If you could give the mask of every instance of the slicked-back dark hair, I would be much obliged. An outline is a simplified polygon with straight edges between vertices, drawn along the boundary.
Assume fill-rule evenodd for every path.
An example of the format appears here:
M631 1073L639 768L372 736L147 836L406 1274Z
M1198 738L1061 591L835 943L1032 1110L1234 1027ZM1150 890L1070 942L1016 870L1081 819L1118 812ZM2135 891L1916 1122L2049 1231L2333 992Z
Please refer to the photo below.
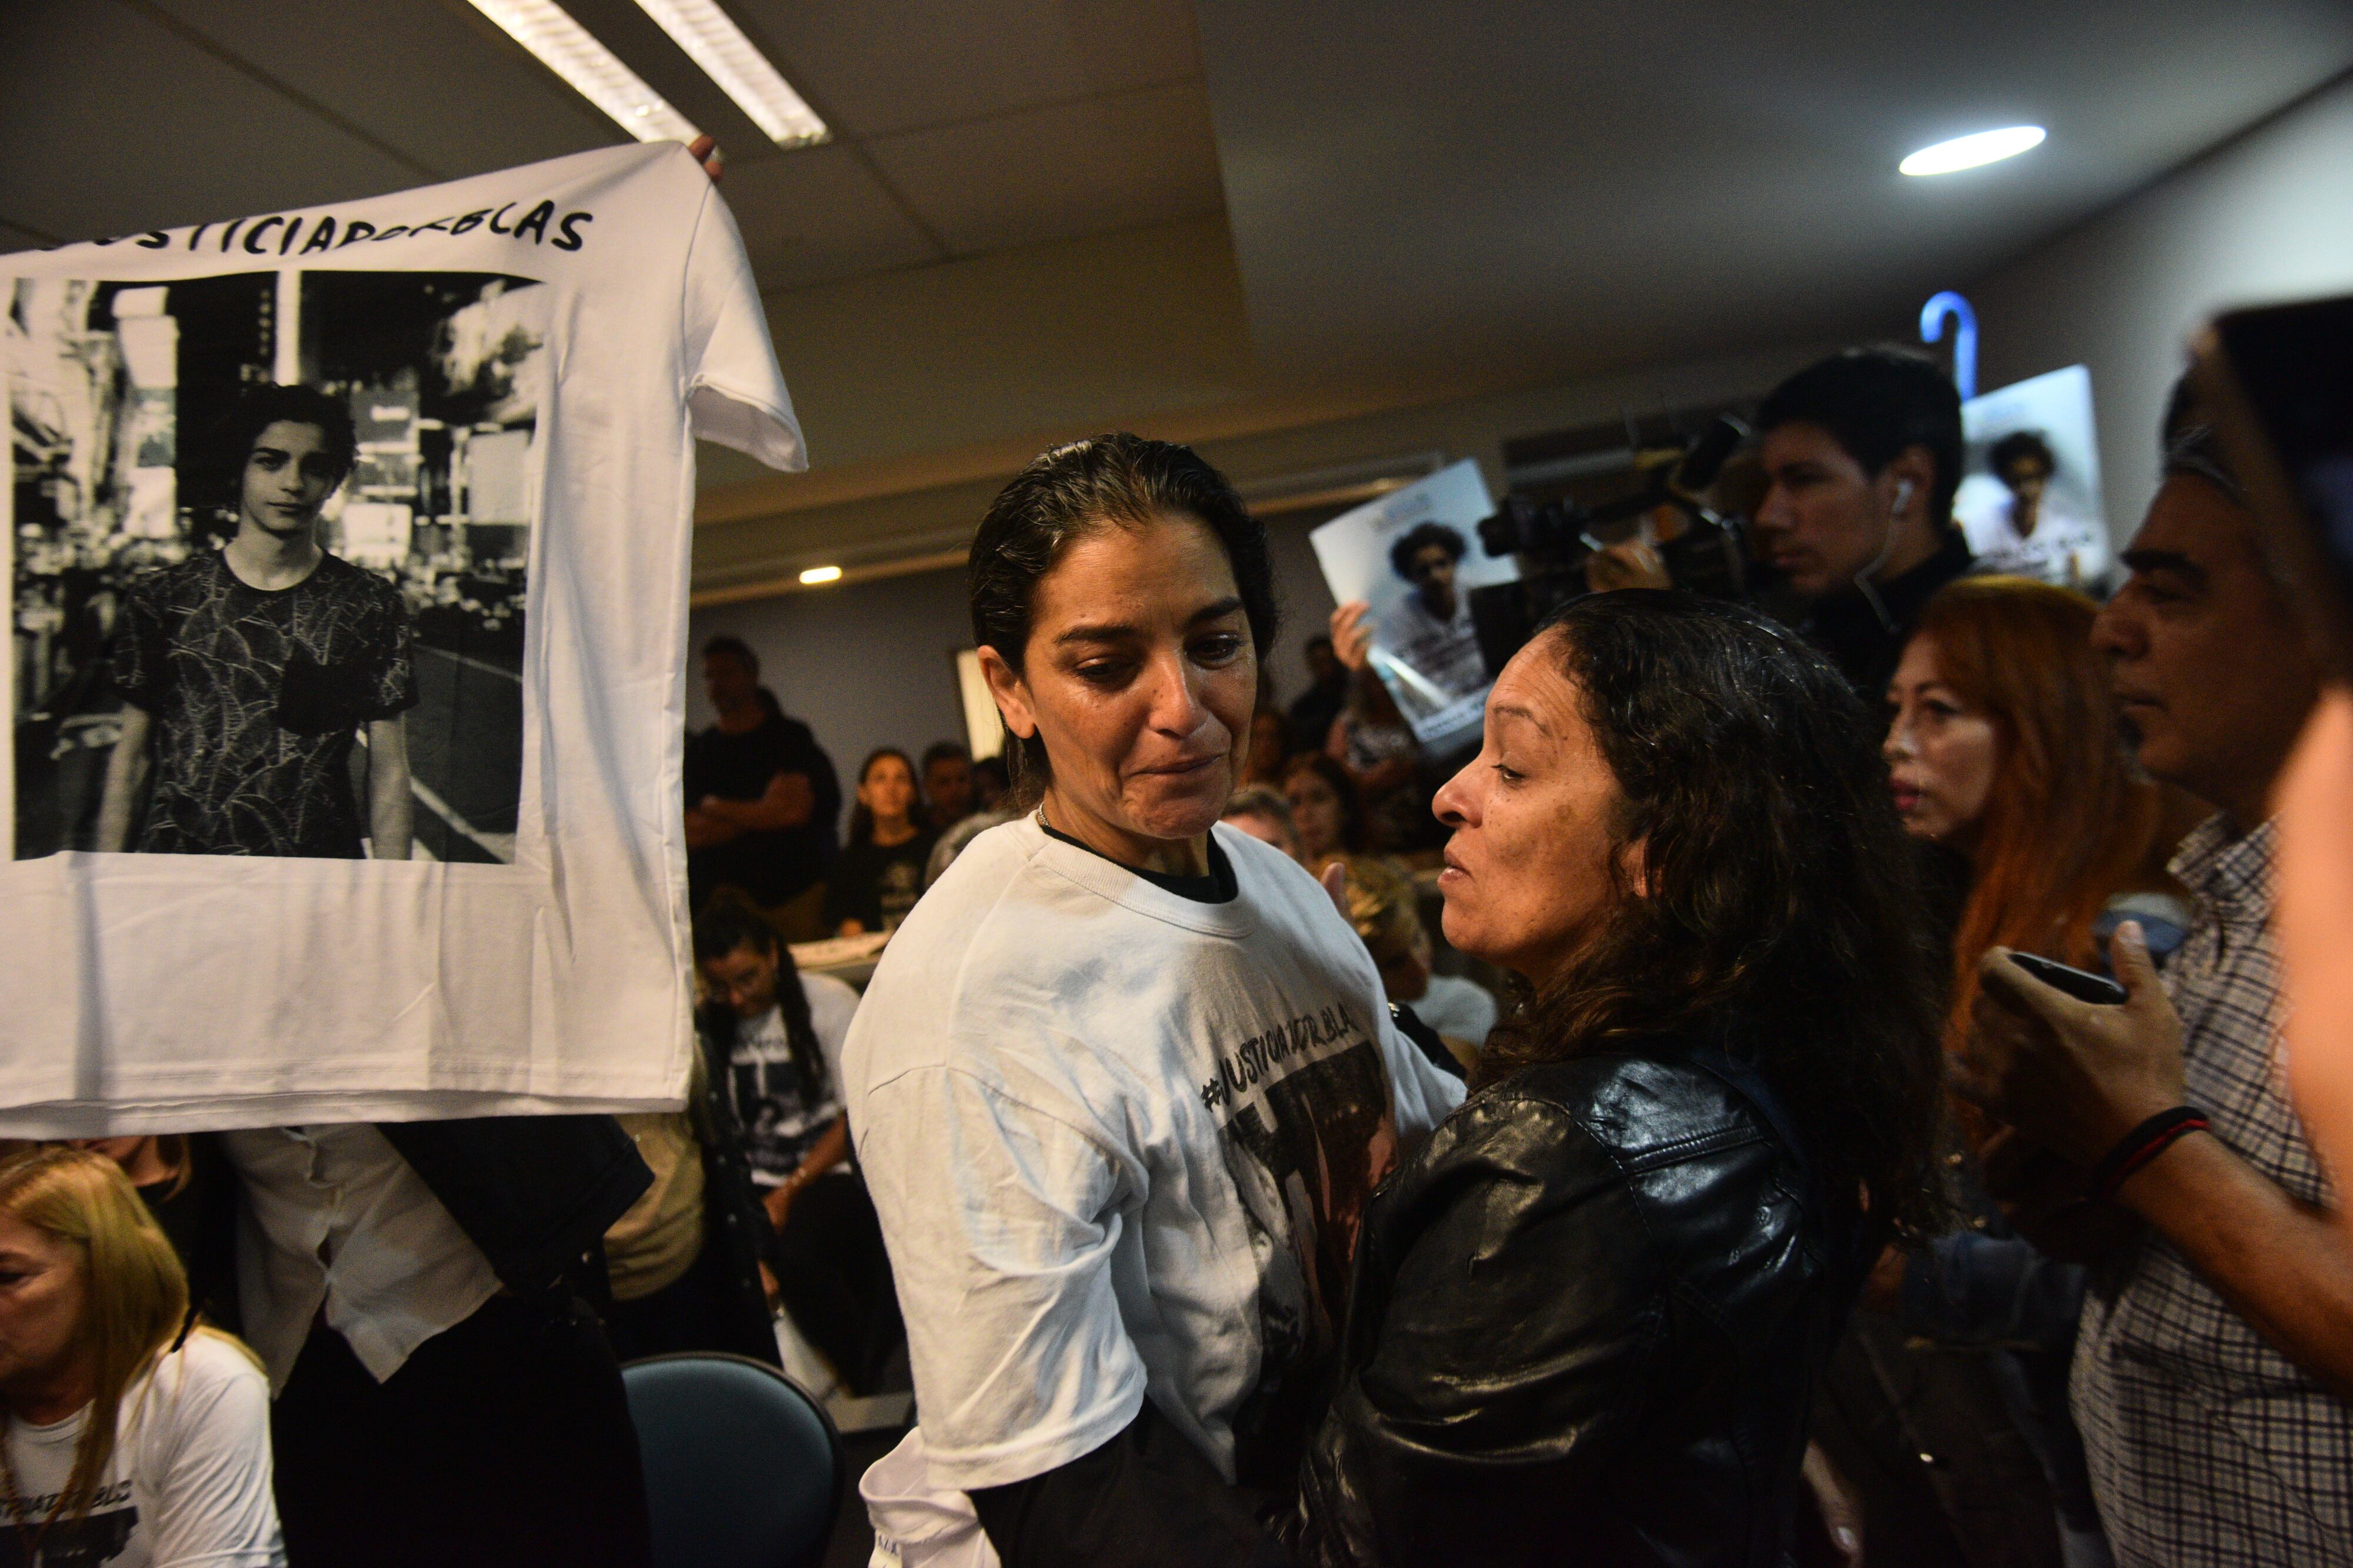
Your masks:
M1805 367L1778 385L1760 405L1755 423L1759 435L1790 424L1810 424L1824 430L1873 479L1907 448L1917 444L1928 452L1936 471L1928 499L1932 522L1948 527L1965 458L1960 397L1951 379L1930 358L1892 345L1849 349Z
M309 425L321 430L323 447L334 462L338 485L348 477L355 463L357 445L355 426L347 402L308 384L265 384L251 387L239 398L229 418L229 437L236 471L241 473L257 442L270 425L282 422Z
M1227 555L1261 664L1274 638L1279 617L1265 532L1224 477L1188 447L1116 432L1050 448L1031 461L994 500L975 537L967 574L975 644L993 648L1016 671L1023 669L1038 585L1072 543L1105 527L1142 528L1171 513L1198 520L1218 538ZM1041 738L1020 739L1008 733L1006 749L1016 799L1033 802L1050 774Z
M1585 596L1549 618L1529 647L1568 677L1621 797L1612 832L1620 844L1641 844L1640 888L1621 882L1610 912L1567 963L1492 1037L1479 1069L1483 1083L1526 1066L1656 1036L1722 1030L1734 1054L1751 1058L1784 1100L1827 1194L1869 1193L1875 1234L1936 1216L1933 1153L1941 1106L1940 978L1925 925L1913 853L1890 799L1872 716L1836 668L1794 636L1747 608L1669 591L1638 590Z

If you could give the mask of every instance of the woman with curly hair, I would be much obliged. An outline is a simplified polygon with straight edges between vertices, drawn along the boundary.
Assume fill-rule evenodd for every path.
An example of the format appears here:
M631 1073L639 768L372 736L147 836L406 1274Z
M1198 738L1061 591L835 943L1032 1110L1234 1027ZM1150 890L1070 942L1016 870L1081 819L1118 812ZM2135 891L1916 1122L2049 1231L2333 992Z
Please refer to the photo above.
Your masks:
M1935 998L1909 852L1888 799L1871 716L1824 658L1748 610L1672 593L1637 590L1585 597L1558 613L1506 667L1489 695L1482 750L1437 796L1451 833L1441 882L1449 942L1519 976L1527 994L1481 1055L1471 1097L1374 1197L1364 1217L1336 1393L1305 1466L1292 1544L1313 1564L1779 1563L1791 1544L1813 1388L1871 1260L1897 1234L1938 1214L1933 1151L1941 1081Z

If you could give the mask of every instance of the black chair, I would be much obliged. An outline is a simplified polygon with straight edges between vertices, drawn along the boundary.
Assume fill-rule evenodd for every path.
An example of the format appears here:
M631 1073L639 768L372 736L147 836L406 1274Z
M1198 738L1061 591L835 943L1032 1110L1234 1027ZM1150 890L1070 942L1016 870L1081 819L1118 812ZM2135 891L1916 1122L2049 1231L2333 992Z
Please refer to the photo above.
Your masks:
M643 1461L656 1568L801 1568L820 1563L848 1489L842 1438L820 1403L775 1367L743 1356L715 1352L683 1352L646 1357L621 1369Z

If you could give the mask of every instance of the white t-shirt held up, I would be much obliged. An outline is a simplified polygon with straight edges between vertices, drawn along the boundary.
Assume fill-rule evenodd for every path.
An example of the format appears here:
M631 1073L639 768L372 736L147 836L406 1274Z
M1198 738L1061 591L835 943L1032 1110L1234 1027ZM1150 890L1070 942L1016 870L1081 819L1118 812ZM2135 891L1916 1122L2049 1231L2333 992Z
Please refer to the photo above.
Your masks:
M1337 1331L1356 1227L1373 1186L1461 1094L1393 1027L1370 957L1312 879L1279 851L1220 825L1213 830L1238 888L1225 903L1197 902L1046 832L1033 816L989 830L963 853L896 933L866 994L843 1057L852 1131L893 1261L933 1478L965 1489L1023 1480L1090 1453L1131 1423L1146 1397L1231 1479L1287 1479Z

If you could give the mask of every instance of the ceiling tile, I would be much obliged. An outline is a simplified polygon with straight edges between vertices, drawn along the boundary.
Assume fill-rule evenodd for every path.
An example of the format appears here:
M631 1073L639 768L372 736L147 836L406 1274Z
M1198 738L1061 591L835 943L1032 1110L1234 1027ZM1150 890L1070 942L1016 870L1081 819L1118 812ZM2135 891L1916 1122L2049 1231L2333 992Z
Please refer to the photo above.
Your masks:
M807 285L940 258L939 252L849 149L827 145L748 163L731 163L722 188L742 232L757 281L764 291Z
M1198 84L1186 83L874 141L869 149L888 179L923 217L958 252L965 255L1217 212L1221 195L1216 150L1204 94Z
M237 59L282 82L445 178L457 178L621 142L627 138L617 126L459 0L385 0L364 5L335 0L143 0Z
M355 197L423 183L431 176L309 112L166 29L152 17L111 0L39 0L0 7L0 58L8 60L8 83L0 105L0 213L14 222L77 240Z
M749 34L767 47L782 69L849 134L873 136L1195 77L1200 69L1188 0L736 0L729 2Z

